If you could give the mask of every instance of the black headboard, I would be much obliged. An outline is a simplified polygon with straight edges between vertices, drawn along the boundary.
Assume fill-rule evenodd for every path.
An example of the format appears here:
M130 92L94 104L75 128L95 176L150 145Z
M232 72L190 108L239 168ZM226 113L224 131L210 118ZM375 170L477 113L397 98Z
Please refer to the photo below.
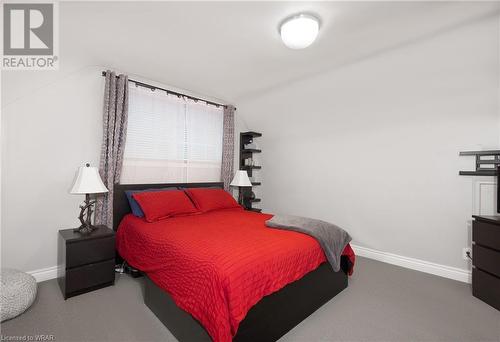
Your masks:
M189 188L212 187L223 188L223 182L210 182L208 183L178 183L156 184L115 184L113 194L113 229L116 231L120 222L125 215L131 212L131 210L126 196L125 191L132 190L139 190L156 189L166 187L180 187Z

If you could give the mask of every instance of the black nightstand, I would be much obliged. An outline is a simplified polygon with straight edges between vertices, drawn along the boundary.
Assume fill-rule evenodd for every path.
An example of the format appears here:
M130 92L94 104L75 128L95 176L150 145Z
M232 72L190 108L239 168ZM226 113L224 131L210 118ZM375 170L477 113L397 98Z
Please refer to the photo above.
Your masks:
M74 296L114 284L115 276L115 232L105 226L98 226L98 228L89 235L83 235L71 229L59 230L58 239L58 281L65 299Z

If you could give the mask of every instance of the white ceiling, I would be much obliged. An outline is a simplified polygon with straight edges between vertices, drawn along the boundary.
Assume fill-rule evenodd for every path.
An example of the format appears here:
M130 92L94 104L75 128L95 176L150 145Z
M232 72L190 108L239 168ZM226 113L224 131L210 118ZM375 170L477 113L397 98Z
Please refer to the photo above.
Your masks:
M61 2L60 7L60 59L62 67L75 69L93 65L104 66L184 89L233 102L257 95L275 87L358 60L455 26L489 15L497 15L500 4L496 2L369 2L135 2ZM318 39L312 46L304 50L290 50L281 43L277 28L279 22L286 17L301 11L312 12L321 18L322 25Z

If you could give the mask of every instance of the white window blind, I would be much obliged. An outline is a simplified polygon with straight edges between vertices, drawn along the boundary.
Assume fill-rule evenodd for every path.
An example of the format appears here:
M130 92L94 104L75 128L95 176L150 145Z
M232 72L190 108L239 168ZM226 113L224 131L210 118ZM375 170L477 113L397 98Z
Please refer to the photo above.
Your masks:
M197 102L172 95L160 90L152 91L146 88L131 86L129 92L129 106L127 131L121 180L121 184L148 183L203 182L220 181L221 173L223 126L223 109L203 102Z

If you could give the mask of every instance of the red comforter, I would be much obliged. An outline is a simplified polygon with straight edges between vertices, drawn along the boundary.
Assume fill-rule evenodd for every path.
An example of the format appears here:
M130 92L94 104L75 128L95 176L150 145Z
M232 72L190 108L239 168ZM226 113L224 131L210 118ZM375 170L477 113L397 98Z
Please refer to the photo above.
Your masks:
M215 342L230 342L237 331L239 324L252 306L265 296L273 293L317 268L326 259L318 242L310 236L294 232L268 228L264 222L273 216L237 209L227 209L196 215L171 218L153 223L149 223L132 215L127 215L120 224L117 235L117 247L120 254L129 264L147 273L151 280L170 294L178 306L189 313L203 325ZM354 253L348 244L344 252L354 265Z

